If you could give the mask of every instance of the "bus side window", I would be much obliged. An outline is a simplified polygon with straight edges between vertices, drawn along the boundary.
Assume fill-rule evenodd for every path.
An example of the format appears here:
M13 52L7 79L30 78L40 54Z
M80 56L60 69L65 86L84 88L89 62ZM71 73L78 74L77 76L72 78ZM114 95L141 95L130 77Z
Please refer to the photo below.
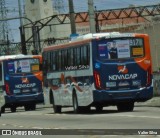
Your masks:
M76 64L77 66L81 65L81 58L80 51L80 47L77 47L76 55L77 53L76 60Z
M43 67L43 73L45 76L48 70L48 64L47 60L44 60L43 65L42 69Z
M54 71L56 70L56 53L57 52L53 51L51 53L51 70Z

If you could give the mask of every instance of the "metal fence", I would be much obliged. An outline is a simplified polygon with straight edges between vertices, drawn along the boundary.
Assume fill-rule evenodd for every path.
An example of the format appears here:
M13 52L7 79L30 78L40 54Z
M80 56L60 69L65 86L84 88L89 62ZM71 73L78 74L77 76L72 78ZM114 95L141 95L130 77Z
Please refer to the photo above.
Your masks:
M21 48L20 43L11 43L7 44L0 44L0 55L13 55L19 53L21 53Z

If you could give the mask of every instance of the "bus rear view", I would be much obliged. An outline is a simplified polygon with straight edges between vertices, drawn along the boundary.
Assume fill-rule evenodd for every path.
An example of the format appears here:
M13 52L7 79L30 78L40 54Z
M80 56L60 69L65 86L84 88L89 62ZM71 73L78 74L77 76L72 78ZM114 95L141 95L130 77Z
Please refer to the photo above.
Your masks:
M17 107L22 106L24 106L26 111L29 110L35 110L36 108L36 104L39 103L43 103L44 101L42 86L42 74L41 67L42 57L37 55L38 56L28 55L12 55L10 56L5 56L1 57L1 61L3 78L3 87L5 103L3 107L1 108L2 112L5 112L5 108L10 108L12 112L15 112Z
M118 111L132 111L134 107L134 102L138 102L145 101L152 98L153 93L152 80L152 72L151 59L150 50L149 39L148 35L144 34L125 34L113 33L113 35L100 37L92 40L93 63L93 70L95 89L93 93L94 100L93 100L97 110L102 110L103 106L110 105L117 105Z
M88 34L80 36L68 43L62 45L52 46L44 48L43 53L43 66L49 68L44 68L44 73L45 87L49 87L49 95L50 103L53 104L53 108L55 113L60 112L62 107L68 107L72 106L75 113L88 110L93 106L98 111L102 111L103 107L113 105L117 106L119 111L133 111L135 102L142 102L152 98L153 93L152 78L152 69L150 48L149 41L149 36L145 34L123 33L114 32L112 33L102 33Z

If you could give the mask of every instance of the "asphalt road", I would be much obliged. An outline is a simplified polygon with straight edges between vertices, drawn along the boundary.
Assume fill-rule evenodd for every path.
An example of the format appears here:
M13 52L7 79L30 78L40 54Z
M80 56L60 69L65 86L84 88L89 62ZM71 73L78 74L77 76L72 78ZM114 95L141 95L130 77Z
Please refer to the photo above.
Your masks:
M107 129L108 130L112 129L111 131L111 135L112 135L117 135L117 132L122 135L126 135L128 130L132 132L132 131L138 135L142 132L149 131L155 131L155 133L153 132L157 137L156 132L158 128L158 133L160 136L160 107L156 107L138 106L135 107L133 112L118 112L116 107L112 106L114 107L105 107L102 113L97 113L93 108L90 112L82 114L74 114L72 108L63 108L61 114L54 114L52 108L44 108L40 107L35 111L30 111L26 112L23 108L18 108L16 113L11 113L9 109L6 113L2 114L1 118L0 119L0 129L30 129L37 130L46 129L50 131L45 133L53 134L54 133L58 133L58 135L65 133L67 133L67 135L80 134L78 133L84 132L81 134L85 134L84 138L85 136L86 138L89 133L91 133L91 137L95 138L96 137L103 137L105 136L100 134L106 134L105 130ZM62 131L68 129L70 130L68 132ZM120 129L125 129L121 131L119 132L118 132L119 130ZM76 130L78 129L82 129L82 130L78 131ZM54 130L59 130L57 132ZM78 137L83 137L81 136L79 135ZM107 137L110 136L110 135L107 135ZM84 131L85 128L86 131Z

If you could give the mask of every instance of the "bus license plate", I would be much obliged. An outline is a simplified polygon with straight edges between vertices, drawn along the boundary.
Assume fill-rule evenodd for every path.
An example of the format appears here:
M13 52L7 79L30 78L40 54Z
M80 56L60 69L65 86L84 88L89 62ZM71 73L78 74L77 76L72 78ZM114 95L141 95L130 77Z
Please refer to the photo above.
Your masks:
M106 82L106 87L116 87L116 82Z
M23 88L22 92L26 93L31 91L28 89L24 89Z

